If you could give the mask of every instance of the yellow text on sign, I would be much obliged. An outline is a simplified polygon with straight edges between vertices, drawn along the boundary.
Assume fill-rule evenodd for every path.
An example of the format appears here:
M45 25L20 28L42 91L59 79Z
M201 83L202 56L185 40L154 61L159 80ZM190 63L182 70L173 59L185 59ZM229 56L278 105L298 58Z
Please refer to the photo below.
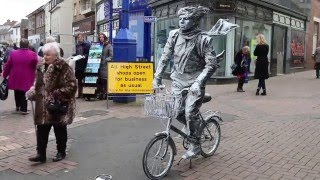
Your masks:
M152 83L153 79L153 63L141 63L125 62L121 63L113 62L108 62L108 93L129 94L146 94L153 93Z

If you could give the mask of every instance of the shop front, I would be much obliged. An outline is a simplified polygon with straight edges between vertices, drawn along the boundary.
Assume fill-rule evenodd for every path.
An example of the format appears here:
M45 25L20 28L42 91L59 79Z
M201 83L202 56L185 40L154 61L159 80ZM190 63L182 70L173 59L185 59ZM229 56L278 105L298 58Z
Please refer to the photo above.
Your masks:
M73 27L72 28L73 32L73 36L75 36L75 40L78 34L84 34L86 40L90 42L95 41L94 35L95 27L95 16L90 16L92 17L89 17L80 21L76 22L73 23Z
M200 28L206 31L211 29L218 19L229 19L230 22L238 24L240 27L230 33L226 36L214 36L214 45L216 53L226 50L226 54L219 68L214 75L214 77L232 77L230 66L234 63L234 55L244 46L250 46L250 55L252 60L250 64L250 72L254 73L255 67L255 62L256 58L253 53L256 45L256 36L261 33L265 36L270 48L268 56L270 64L270 74L274 75L284 73L289 73L288 69L296 68L302 66L304 61L304 46L305 28L304 26L305 20L290 16L289 29L283 29L279 24L275 23L274 16L274 9L282 10L275 6L266 5L253 1L239 1L229 0L225 1L217 0L215 1L209 0L196 1L206 7L210 8L211 12L200 21ZM162 54L168 35L171 30L179 28L178 23L177 11L181 8L191 4L195 4L194 1L170 1L162 4L157 1L155 3L151 3L154 16L158 19L153 28L153 58L156 67ZM291 56L285 55L286 52L287 42L293 40L295 44ZM166 70L167 73L170 73L172 66L172 61ZM285 59L285 56L290 58L290 60ZM285 13L288 9L283 10ZM280 56L284 56L282 60Z
M118 13L113 13L112 18L110 15L110 2L105 0L106 1L100 1L96 6L96 16L97 34L102 33L103 33L108 37L110 37L111 34L113 39L114 38L119 30L119 17ZM115 9L119 8L115 0L113 0L113 8ZM112 33L110 33L110 27L112 27ZM112 23L112 26L110 26L110 23Z

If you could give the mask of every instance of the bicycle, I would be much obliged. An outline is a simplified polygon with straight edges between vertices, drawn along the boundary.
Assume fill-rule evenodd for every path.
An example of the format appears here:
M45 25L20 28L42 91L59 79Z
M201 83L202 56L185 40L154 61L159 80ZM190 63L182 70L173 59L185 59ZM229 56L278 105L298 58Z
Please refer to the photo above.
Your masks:
M167 92L165 93L159 93L147 95L146 94L144 108L146 116L163 119L167 119L166 130L162 132L156 133L147 145L144 152L142 163L144 172L149 179L160 179L166 176L169 172L172 166L174 160L174 156L177 155L177 148L171 136L170 130L174 131L183 138L183 147L187 150L189 142L194 142L194 138L190 138L187 134L183 132L176 127L172 125L172 120L176 117L178 108L182 101L182 95L174 95ZM199 127L201 138L196 140L200 145L200 154L205 158L212 156L219 146L221 135L221 131L219 121L223 122L219 111L212 111L210 110L200 115L201 126ZM209 96L207 102L211 101L211 96ZM156 146L155 150L151 151L154 146ZM156 168L155 165L156 160L161 162L156 163ZM209 145L204 145L207 141ZM153 152L154 156L149 154ZM190 160L190 169L191 167L191 158ZM178 164L180 163L181 159Z

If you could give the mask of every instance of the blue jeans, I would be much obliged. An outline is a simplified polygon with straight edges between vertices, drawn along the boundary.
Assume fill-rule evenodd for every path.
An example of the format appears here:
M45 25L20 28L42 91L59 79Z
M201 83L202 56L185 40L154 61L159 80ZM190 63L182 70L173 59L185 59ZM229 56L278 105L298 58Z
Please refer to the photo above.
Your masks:
M259 79L258 88L256 88L260 90L262 88L264 90L266 90L265 79Z

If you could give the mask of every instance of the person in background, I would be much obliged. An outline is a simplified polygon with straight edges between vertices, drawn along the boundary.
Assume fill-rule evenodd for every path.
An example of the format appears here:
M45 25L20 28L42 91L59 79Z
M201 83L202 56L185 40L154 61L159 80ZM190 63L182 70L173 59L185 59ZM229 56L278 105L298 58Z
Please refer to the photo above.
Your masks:
M313 56L315 63L316 74L316 78L319 78L320 62L320 42L319 40L319 44L314 53L314 56Z
M85 57L81 59L77 61L76 60L75 70L75 74L78 81L78 97L76 98L80 98L82 97L83 89L83 80L85 76L85 71L87 64L90 47L91 46L90 43L86 42L84 39L84 35L80 33L79 35L78 33L77 39L78 41L76 47L76 54L74 55L82 55Z
M38 62L38 58L37 54L29 49L29 41L23 38L20 42L20 49L11 52L7 62L3 73L3 77L8 79L8 89L14 90L14 94L16 107L16 111L24 115L28 114L27 107L28 104L26 98L25 94L30 88L33 84L35 78L36 66Z
M36 53L36 50L33 45L29 44L29 49L34 52Z
M234 61L235 64L237 64L237 66L235 70L233 71L233 75L237 76L238 80L238 83L237 92L246 92L243 90L243 86L245 82L245 78L247 78L248 74L249 57L250 55L249 53L250 49L248 46L244 46L236 55Z
M46 39L45 43L47 43L56 42L55 38L52 36L48 36ZM42 48L40 50L40 46L41 48L43 45L43 43L41 41L40 45L38 55L41 57L43 57L43 53ZM64 52L62 48L60 47L59 46L60 50L60 57L63 57L64 56ZM42 43L42 46L41 47L41 43Z
M11 45L10 43L6 48L3 59L3 63L6 63L12 50L14 50L13 47L12 43Z
M37 52L40 57L43 57L43 53L42 50L41 50L44 44L43 42L40 42L40 45Z
M50 130L53 127L56 138L57 148L57 154L51 161L56 162L62 160L66 157L67 129L67 125L72 123L75 116L75 94L77 90L77 85L75 76L71 67L60 56L60 48L59 44L55 42L51 42L44 45L42 49L44 54L44 57L42 62L38 64L36 72L36 79L34 84L27 93L27 98L31 100L35 101L35 115L34 122L37 128L37 156L29 158L29 161L42 163L46 162L46 151ZM47 105L54 102L59 102L65 107L63 112L51 112Z
M264 96L267 95L266 90L265 79L268 79L269 77L269 72L268 68L269 64L268 57L267 58L269 51L269 45L268 45L264 35L262 34L258 34L256 38L257 45L254 51L254 55L257 56L255 72L254 77L257 79L259 79L258 87L257 88L256 95L259 95L260 88L261 89L264 91L260 94Z
M113 55L113 48L110 42L109 43L109 39L104 33L100 33L99 36L100 45L103 46L102 54L101 59L99 71L98 86L98 90L99 94L98 99L103 100L101 99L105 99L105 95L107 92L106 87L107 89L107 62L112 61Z
M17 43L13 43L13 48L14 50L18 50L19 49L16 44Z

